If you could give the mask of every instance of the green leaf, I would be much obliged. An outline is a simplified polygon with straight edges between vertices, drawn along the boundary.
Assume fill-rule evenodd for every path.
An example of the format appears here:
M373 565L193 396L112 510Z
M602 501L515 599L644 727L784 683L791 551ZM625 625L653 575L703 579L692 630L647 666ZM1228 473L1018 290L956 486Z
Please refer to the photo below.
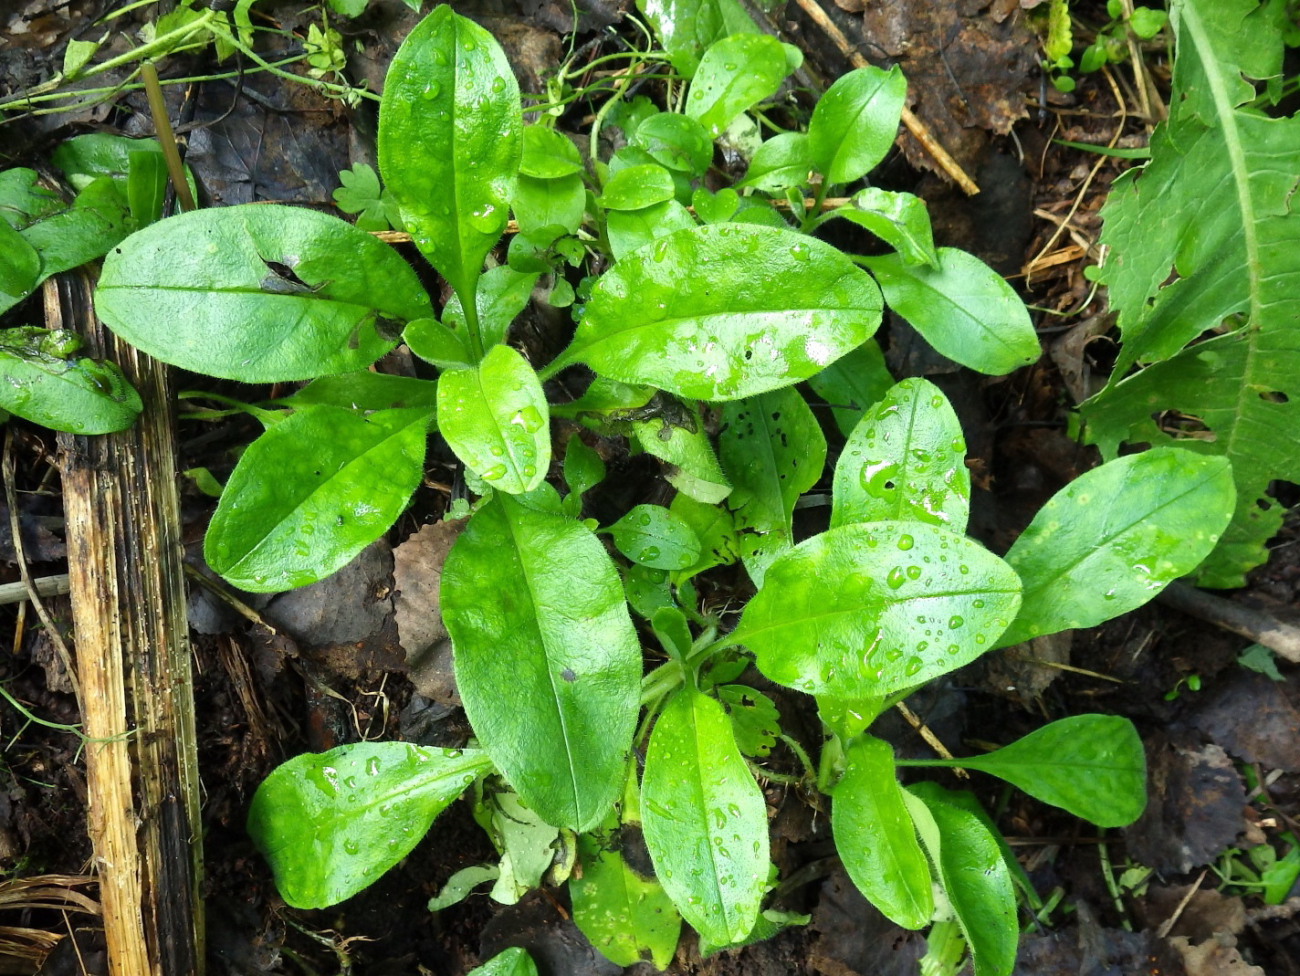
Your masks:
M815 164L807 133L789 132L780 134L763 142L751 161L744 179L737 187L752 187L766 193L779 194L791 187L806 187Z
M247 830L270 865L282 897L294 908L323 908L336 904L363 889L408 854L423 837L436 817L477 777L492 768L487 755L478 749L452 750L425 748L401 742L365 742L342 746L325 753L300 755L281 765L258 787L250 809Z
M875 284L834 247L792 232L741 224L718 224L679 231L625 257L598 281L571 346L561 355L559 364L585 362L601 375L626 383L648 383L689 399L733 400L794 384L810 376L866 340L879 324L881 304Z
M864 228L898 251L905 264L920 264L938 268L940 264L939 256L934 246L930 219L924 201L909 193L889 191L871 187L860 191L852 197L849 203L830 212L828 216L843 218Z
M831 407L836 425L842 434L849 435L867 409L885 395L894 384L894 379L889 371L879 346L874 340L869 340L811 378L808 385Z
M713 157L713 143L709 132L696 118L671 112L660 112L642 121L629 139L630 144L645 151L659 164L671 170L685 173L693 177L702 177L711 165Z
M473 368L473 357L467 347L465 333L457 331L433 318L421 318L409 322L403 331L402 338L413 354L443 370Z
M779 712L771 697L749 686L738 684L718 685L714 690L730 718L737 745L743 755L755 758L765 758L774 746L780 733Z
M1140 816L1146 804L1146 764L1142 742L1130 720L1113 715L1089 714L1064 718L1041 728L1004 747L981 756L953 761L957 765L997 776L1042 801L1061 808L1096 825L1109 828L1127 826Z
M924 782L908 788L903 794L924 845L939 874L943 886L971 952L976 976L1010 976L1014 967L1019 938L1014 886L997 840L977 816L948 799L949 792L934 783Z
M480 331L485 349L504 342L514 321L527 306L539 278L538 272L522 273L503 265L486 271L480 278L475 298ZM453 294L443 309L442 322L455 330L463 342L468 333L460 297Z
M720 38L739 33L758 33L759 30L738 0L637 0L637 6L656 33L676 70L688 78L694 75L703 50Z
M1281 527L1282 509L1266 495L1273 480L1300 482L1300 382L1300 356L1295 337L1300 296L1293 284L1300 269L1300 216L1294 208L1294 172L1300 170L1300 117L1271 117L1258 109L1256 87L1246 80L1281 76L1286 5L1237 0L1210 2L1182 2L1172 12L1177 43L1170 119L1152 135L1152 162L1115 183L1105 208L1102 239L1111 256L1097 278L1108 287L1124 341L1109 387L1084 406L1089 435L1107 457L1116 456L1120 441L1158 445L1177 442L1178 430L1162 430L1154 419L1170 413L1199 420L1190 448L1230 459L1237 488L1237 508L1231 526L1198 577L1203 586L1244 586L1246 571L1267 559L1266 541ZM1134 363L1157 363L1132 377L1126 375ZM1225 327L1232 331L1203 341L1192 340Z
M632 422L632 438L646 452L667 462L669 466L665 473L665 479L681 492L700 502L715 504L725 499L731 490L731 486L719 463L697 407L692 404L681 416L682 423L672 423L666 418Z
M102 434L130 427L143 408L139 395L114 363L70 356L81 343L72 333L54 332L36 327L17 327L0 331L0 409L51 429L82 434ZM8 227L0 221L0 244ZM71 340L73 348L59 347Z
M1047 502L1005 557L1024 582L1024 601L1019 615L1001 639L1004 646L1065 629L1094 626L1149 602L1172 580L1189 573L1209 554L1232 515L1235 491L1228 461L1173 448L1160 448L1111 461L1077 478Z
M909 689L962 666L992 647L1020 605L1020 583L1009 566L974 542L931 525L914 521L844 525L817 535L786 552L769 567L762 588L748 604L731 639L755 652L759 669L775 682L814 694L850 699L885 696Z
M691 83L685 106L686 116L700 122L712 139L720 136L737 116L775 93L792 68L787 67L785 48L776 38L764 34L740 33L725 37L710 45L703 55Z
M907 91L907 82L897 65L886 71L871 65L853 70L837 79L819 100L809 123L808 144L814 168L823 174L829 184L838 184L856 181L883 160L895 140Z
M323 405L370 411L416 407L428 408L431 412L436 405L436 383L412 377L363 371L316 378L303 388L280 402L292 407Z
M688 579L715 566L733 564L739 557L739 541L731 514L727 509L718 505L699 501L680 491L670 503L670 511L681 520L691 527L701 544L701 555L698 562L676 576L680 580Z
M39 255L9 223L0 222L0 312L6 311L31 293L41 281L41 264Z
M733 188L725 187L714 194L703 188L694 191L692 197L692 206L700 220L706 223L721 223L730 220L736 213L740 205L740 197Z
M733 489L727 500L739 537L741 558L755 586L762 586L765 571L780 554L794 545L792 518L796 501L820 479L826 458L826 443L819 424L801 394L793 387L726 404L723 410L724 427L719 437L719 459Z
M620 262L637 250L653 242L677 232L696 228L696 222L685 207L673 198L640 210L624 211L609 211L607 215L607 231L611 248L616 260Z
M127 204L118 186L110 179L104 178L93 182L79 193L71 206L37 216L21 230L22 236L41 255L41 279L79 266L100 257L125 238L131 228Z
M648 746L642 786L642 809L645 837L660 882L684 918L706 939L718 945L744 940L756 923L768 873L768 832L765 800L737 747L727 715L719 702L686 686L672 696L657 721Z
M519 174L543 180L549 180L583 173L583 164L578 149L568 137L548 127L537 125L524 127L522 135L522 155Z
M676 607L668 572L639 565L633 563L624 574L624 584L626 599L634 612L647 620L651 619L659 609Z
M531 491L544 481L552 454L546 399L535 372L519 352L506 345L494 345L477 368L444 371L438 385L438 401L441 430L449 446L465 464L495 488L513 494Z
M531 233L558 226L570 234L576 233L584 218L587 200L587 192L581 175L542 180L520 175L510 203L522 233Z
M137 139L102 133L92 133L74 137L61 143L52 156L52 161L66 176L74 188L79 191L101 177L110 176L121 179L129 178L132 153L144 151L162 154L161 146L156 139Z
M1037 360L1041 349L1027 310L1012 288L993 270L971 254L954 248L939 248L939 268L910 265L896 254L862 259L878 280L889 306L917 330L941 354L976 371L1000 376Z
M313 583L340 569L393 524L421 480L432 411L428 407L376 411L366 414L336 407L318 406L299 411L269 428L245 450L228 481L205 537L204 554L209 566L229 582L249 592L277 592Z
M350 169L344 169L339 172L341 186L333 191L333 198L339 209L346 213L358 215L356 226L360 229L368 231L382 231L391 228L396 213L390 214L389 195L382 190L378 175L371 166L359 162Z
M165 202L168 183L168 174L165 160L160 153L149 151L133 151L130 156L129 171L126 187L126 195L130 217L137 226L145 226L161 218Z
M519 947L513 947L504 950L482 965L470 971L469 976L539 976L535 964L526 950Z
M339 218L302 209L251 204L191 212L160 221L130 236L108 254L95 298L96 311L117 334L157 359L192 371L247 382L289 381L364 368L395 346L387 320L407 321L433 314L428 298L414 272L396 251Z
M453 642L459 690L473 728L495 763L524 801L552 825L583 831L602 821L621 790L637 712L641 672L641 652L615 568L600 541L579 522L521 506L508 496L498 495L475 512L448 557L442 576L442 615Z
M583 442L576 432L567 442L563 463L563 476L571 497L577 500L574 510L570 510L566 503L566 514L577 517L581 508L581 496L604 480L606 472L605 463L598 453Z
M851 744L846 752L844 773L832 792L832 825L836 848L849 876L862 894L887 917L904 928L919 930L931 920L935 910L930 871L896 777L893 749L884 741L865 735Z
M692 566L700 557L700 542L690 527L672 514L668 509L658 505L642 504L633 508L609 528L616 547L625 556L634 562L656 569L679 570Z
M676 191L673 179L669 171L657 164L643 164L624 168L610 178L604 189L600 202L607 210L630 211L638 210L673 199Z
M1167 11L1136 5L1129 20L1129 25L1135 35L1141 39L1148 40L1154 37L1167 24L1169 16Z
M959 421L945 395L931 382L920 378L902 380L865 414L849 437L837 463L833 481L831 526L896 519L927 522L964 534L969 513L970 477L964 462L966 447Z
M505 791L489 795L480 805L475 815L479 823L484 826L501 856L497 877L490 895L497 902L508 905L516 904L530 891L540 886L543 876L555 861L559 830L545 822L513 792Z
M502 49L488 32L444 5L436 8L406 38L389 68L381 101L378 150L381 171L417 247L451 284L464 303L470 301L486 255L503 233L508 219L508 206L521 161L523 143L521 106L518 85Z

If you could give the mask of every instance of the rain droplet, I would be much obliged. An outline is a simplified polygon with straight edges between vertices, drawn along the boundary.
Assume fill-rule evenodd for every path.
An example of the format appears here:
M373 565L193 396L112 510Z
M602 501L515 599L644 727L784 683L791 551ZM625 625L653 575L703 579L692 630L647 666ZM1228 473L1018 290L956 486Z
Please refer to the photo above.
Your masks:
M505 476L507 469L504 464L497 464L488 469L483 472L483 477L490 481L498 480Z
M907 551L913 548L915 541L911 535L907 534L899 535L897 542L897 547L903 551Z
M894 567L888 574L886 580L888 586L892 589L898 589L905 583L906 576L902 567Z

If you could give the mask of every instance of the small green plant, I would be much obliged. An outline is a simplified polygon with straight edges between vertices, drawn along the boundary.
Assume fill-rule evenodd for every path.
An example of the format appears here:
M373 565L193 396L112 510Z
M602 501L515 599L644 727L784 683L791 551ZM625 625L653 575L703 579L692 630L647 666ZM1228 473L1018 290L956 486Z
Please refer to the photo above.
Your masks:
M340 568L393 524L420 480L430 434L441 437L462 464L474 501L442 575L441 611L455 647L458 688L477 739L462 751L369 741L287 761L257 791L248 822L288 904L322 908L358 892L408 853L447 805L468 790L502 857L456 885L493 880L495 897L510 901L533 884L569 881L576 922L615 963L670 959L685 920L708 952L764 938L801 919L772 909L766 802L754 776L779 741L805 766L800 781L830 798L833 835L850 877L889 918L916 930L942 915L945 937L966 945L979 975L1010 973L1017 950L1016 864L975 797L927 782L900 785L898 766L963 766L990 774L1104 827L1131 823L1145 805L1143 749L1129 721L1097 714L1067 717L982 757L906 763L868 729L886 707L990 650L1054 631L1093 625L1141 605L1210 552L1234 508L1229 462L1172 447L1114 460L1063 488L1001 559L966 536L970 488L962 431L945 396L925 379L892 380L872 339L885 301L950 359L994 375L1035 360L1038 343L1024 306L1001 278L966 252L934 246L926 209L914 196L867 187L826 211L830 190L858 183L893 145L907 85L899 69L859 68L835 82L816 104L806 128L762 140L738 186L706 190L715 140L778 91L799 53L736 25L655 23L669 56L673 112L616 94L595 119L616 119L627 145L587 166L573 141L549 124L526 126L511 68L490 34L444 5L411 32L389 70L380 111L379 168L403 226L455 294L439 314L406 260L370 235L330 215L276 206L241 206L182 214L137 231L107 254L95 304L113 330L155 357L190 370L248 383L312 380L279 404L249 410L267 426L230 475L204 543L210 567L244 590L277 591L314 582ZM579 432L558 446L550 421L564 417L662 460L677 495L668 506L638 505L608 526L583 519L583 495L605 478L604 464ZM535 293L574 311L571 343L539 371L508 340L512 322ZM845 440L831 473L829 528L797 539L793 509L825 476L827 440L798 384L806 380L831 404ZM751 664L773 681L815 697L826 741L804 745L782 732L774 703L744 682ZM757 591L735 620L702 604L697 586L717 567L740 563ZM436 381L386 376L365 369L401 340L440 371ZM888 253L848 255L810 233L836 218L865 226ZM580 364L594 377L576 401L547 392L547 381ZM518 226L503 265L484 270L513 210Z
M1108 0L1106 9L1110 20L1096 31L1093 41L1086 46L1076 62L1074 55L1075 35L1070 9L1070 0L1049 0L1043 26L1044 59L1043 66L1054 86L1063 93L1073 91L1077 84L1068 72L1077 67L1083 73L1095 72L1108 64L1120 64L1130 56L1130 39L1152 40L1168 23L1168 12L1159 8L1128 4L1121 0Z

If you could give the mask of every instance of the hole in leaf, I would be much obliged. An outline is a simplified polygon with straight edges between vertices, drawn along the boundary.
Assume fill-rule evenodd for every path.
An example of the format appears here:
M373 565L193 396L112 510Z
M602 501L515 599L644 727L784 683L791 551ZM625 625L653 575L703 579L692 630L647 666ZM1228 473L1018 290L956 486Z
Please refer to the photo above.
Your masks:
M1283 404L1289 403L1289 398L1286 393L1279 391L1264 391L1259 393L1260 399L1267 402Z

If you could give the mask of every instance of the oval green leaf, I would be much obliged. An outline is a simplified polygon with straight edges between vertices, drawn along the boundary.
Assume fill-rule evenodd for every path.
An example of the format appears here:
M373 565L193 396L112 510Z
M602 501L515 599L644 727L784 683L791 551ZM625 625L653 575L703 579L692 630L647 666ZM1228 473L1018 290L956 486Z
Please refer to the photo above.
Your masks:
M858 68L840 77L818 101L809 123L808 144L814 168L821 172L829 184L841 184L859 179L884 159L896 137L907 90L907 82L897 65L887 71L871 66Z
M601 197L601 203L607 210L628 211L639 210L674 198L676 190L671 172L656 163L630 166L620 170L610 178Z
M129 237L108 253L95 297L96 311L117 334L157 359L193 371L246 382L290 381L365 368L396 345L396 323L432 315L430 302L416 275L399 254L369 234L337 218L305 209L253 204L195 211L158 222Z
M831 526L897 519L927 522L964 534L969 514L970 476L964 462L966 448L961 426L950 404L938 387L923 378L902 380L865 414L849 437L837 463L833 481Z
M619 551L632 561L651 568L671 570L681 570L690 567L698 560L701 552L700 541L690 527L661 505L642 504L636 506L611 526L609 530Z
M874 282L836 248L793 232L745 224L716 224L678 231L625 257L598 281L571 346L562 354L558 366L584 361L600 375L626 383L647 383L688 398L707 400L735 400L802 381L868 339L880 323L881 299Z
M992 375L1003 375L1037 360L1040 354L1039 340L1023 302L1005 280L975 256L954 248L938 248L939 268L908 264L899 254L862 259L879 281L889 306L917 330L939 353L976 371Z
M1010 567L973 541L918 521L844 525L819 534L783 554L769 567L761 590L747 605L732 639L756 652L758 668L774 681L810 693L848 699L885 696L908 689L963 666L991 648L1020 605L1020 582Z
M1146 765L1143 744L1131 721L1116 715L1087 714L1060 719L986 755L961 760L959 765L999 777L1044 802L1052 804L1104 828L1125 827L1141 816L1146 804Z
M859 191L846 205L831 212L829 216L846 219L864 228L898 251L904 262L910 264L923 264L938 268L940 261L933 242L931 222L924 201L911 194L872 187Z
M289 905L301 909L330 907L363 889L407 855L424 836L435 818L478 777L492 768L484 751L425 748L401 742L366 742L342 746L325 753L300 755L281 765L259 786L251 806L246 829L269 863L281 895Z
M453 641L458 685L472 727L498 767L526 803L551 825L583 831L602 821L622 789L639 700L641 654L617 572L602 543L578 521L525 507L502 494L476 511L446 560L441 586L443 618Z
M674 198L642 209L626 211L612 210L607 213L607 231L611 249L617 261L621 261L638 249L678 231L694 228L697 224L686 208Z
M99 434L127 429L143 409L140 396L114 363L83 358L65 358L50 351L49 342L52 336L68 335L34 327L20 327L0 331L0 409L55 430L84 434Z
M685 107L685 115L700 122L712 139L720 136L737 116L775 93L791 69L787 66L785 47L775 38L764 34L742 33L725 37L711 45L703 54L691 84Z
M1094 626L1149 602L1173 580L1192 571L1210 553L1231 518L1236 498L1229 460L1176 448L1160 448L1114 460L1082 475L1048 501L1005 556L1024 581L1024 601L1020 613L999 643L1008 645L1065 629Z
M674 694L660 715L649 742L642 785L642 813L645 837L660 883L687 922L707 941L719 946L740 942L750 933L757 921L769 868L768 831L765 800L736 745L728 717L719 702L686 686Z
M539 179L548 180L581 173L584 168L579 152L572 140L553 129L542 125L530 125L522 130L522 156L519 170L520 174Z
M869 340L810 379L808 385L831 407L836 425L842 434L849 435L867 409L885 395L894 383L878 343L873 340Z
M495 345L477 368L445 371L438 385L438 409L442 434L459 459L496 489L515 495L532 490L544 480L551 458L550 430L546 399L535 372L519 352L507 345Z
M755 153L744 179L738 186L752 187L766 193L779 194L791 187L808 186L813 168L813 160L807 133L790 132L780 134L764 142Z
M862 894L886 916L904 928L916 930L930 922L935 910L930 869L897 780L892 746L868 735L852 743L846 753L844 774L834 788L832 800L832 826L836 849L849 876Z
M367 414L328 405L305 408L271 427L247 448L229 479L205 536L204 553L208 566L232 584L249 592L277 592L314 583L341 568L392 525L421 481L432 412L428 407L377 411Z
M0 220L0 312L6 311L31 293L40 281L41 261L34 248L24 240L22 236L5 221Z
M278 402L294 407L322 405L369 411L415 407L425 407L432 411L436 405L436 383L418 378L363 371L316 378L302 389Z
M1010 976L1014 968L1019 939L1014 886L998 840L976 815L947 799L949 792L934 783L924 782L909 788L904 796L925 848L939 869L940 878L973 958L976 976Z
M709 133L700 122L693 118L673 112L663 112L651 116L639 124L631 138L631 145L644 150L661 165L675 171L686 173L693 177L702 177L713 160L713 144Z
M403 221L418 248L464 300L468 302L486 256L504 231L508 218L508 206L521 161L523 146L521 105L517 82L501 47L487 31L445 5L436 8L406 37L388 71L380 108L378 156L385 184L400 206Z

